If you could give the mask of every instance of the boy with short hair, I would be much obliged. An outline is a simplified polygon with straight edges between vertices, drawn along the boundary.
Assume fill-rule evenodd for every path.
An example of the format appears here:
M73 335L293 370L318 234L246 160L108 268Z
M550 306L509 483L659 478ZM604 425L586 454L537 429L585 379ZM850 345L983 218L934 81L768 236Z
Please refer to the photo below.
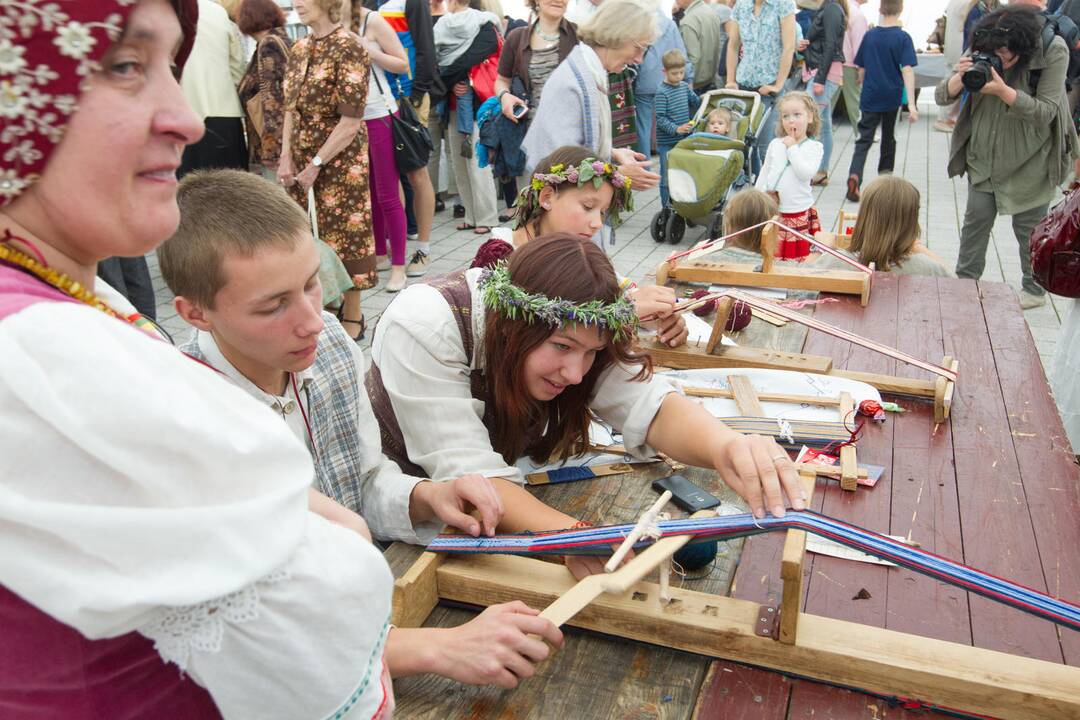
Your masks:
M670 205L667 174L667 156L669 151L684 137L692 131L693 124L690 120L700 105L700 99L684 80L686 59L680 50L672 49L662 56L664 79L655 101L657 145L660 162L660 195L664 208Z
M305 214L280 187L244 171L217 170L190 174L181 182L177 196L182 219L176 233L157 250L163 278L176 295L175 308L197 333L180 349L214 368L281 417L311 452L315 467L313 486L342 505L312 491L310 510L338 522L362 512L376 537L425 544L445 522L473 535L491 534L504 515L499 485L511 483L471 474L437 483L406 475L382 453L380 432L365 389L362 352L333 317L323 311L318 273L320 260ZM557 646L562 644L559 630L520 602L492 606L467 624L446 630L392 629L387 642L386 661L393 677L431 671L465 683L516 686L516 672L547 657L547 648L527 636L537 634ZM352 622L364 622L363 608L347 609ZM514 485L509 492L528 493ZM466 512L475 508L479 521Z
M917 63L913 41L908 33L900 27L900 16L903 10L903 0L881 0L879 25L866 33L854 59L862 86L857 140L849 172L846 197L850 201L858 203L865 161L879 124L882 128L878 174L887 174L893 171L895 159L895 127L905 89L910 122L915 123L918 118L915 102L914 67Z
M349 509L365 516L376 538L423 544L437 533L442 521L478 535L477 521L454 508L474 498L489 532L495 528L497 504L488 499L490 481L472 475L437 484L407 475L382 454L379 432L363 383L363 356L335 319L322 310L318 255L306 216L277 186L246 173L231 170L194 173L183 180L178 195L182 221L176 233L157 250L164 280L177 296L174 302L178 313L197 330L180 350L208 364L281 416L311 453L315 462L314 488ZM329 513L334 504L313 497L312 510L321 514Z

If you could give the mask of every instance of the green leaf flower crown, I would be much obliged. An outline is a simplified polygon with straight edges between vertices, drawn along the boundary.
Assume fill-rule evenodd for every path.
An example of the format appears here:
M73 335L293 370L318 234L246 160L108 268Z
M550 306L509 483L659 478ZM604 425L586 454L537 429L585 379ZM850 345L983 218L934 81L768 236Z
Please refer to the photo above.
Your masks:
M638 322L633 304L622 297L610 304L598 299L581 303L529 293L512 283L506 262L502 261L491 268L485 269L481 275L478 286L482 294L484 306L511 320L523 320L529 324L541 322L557 328L568 324L600 327L611 332L614 340L619 342L634 335Z
M623 210L630 211L634 209L631 189L631 180L621 174L613 164L592 158L586 158L576 167L568 167L560 163L550 166L548 173L539 168L534 172L529 184L520 192L516 203L515 230L540 215L539 193L547 185L555 186L569 182L580 188L590 181L598 190L605 181L611 183L615 191L608 213L609 223L616 228L620 223L620 214Z

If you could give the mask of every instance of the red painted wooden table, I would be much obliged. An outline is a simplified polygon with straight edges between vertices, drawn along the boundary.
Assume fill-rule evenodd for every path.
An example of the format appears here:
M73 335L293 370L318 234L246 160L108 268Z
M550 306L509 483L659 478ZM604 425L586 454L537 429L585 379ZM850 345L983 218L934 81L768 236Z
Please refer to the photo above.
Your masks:
M1080 475L1050 394L1036 349L1013 292L1006 285L882 274L876 279L871 302L864 310L852 297L815 307L815 317L937 363L948 353L961 361L950 421L936 427L930 402L898 398L907 412L866 428L858 444L859 461L887 467L876 487L846 494L835 484L815 494L814 509L873 530L911 538L926 549L1070 600L1080 601ZM878 697L656 646L566 627L566 646L513 691L467 686L429 675L395 681L401 718L627 719L676 718L768 720L942 718L942 713L906 710ZM806 562L805 612L1057 662L1080 664L1080 635L906 570L809 554ZM656 499L644 472L532 489L544 500L569 513L594 522L631 522ZM830 356L838 368L921 377L926 373L792 323L779 330L756 319L740 342ZM761 603L779 604L782 532L748 538L740 556L730 595ZM702 592L727 592L731 561L739 553L734 542L721 570L686 585ZM427 619L427 626L450 627L468 621L476 611L441 604ZM386 554L399 577L420 552L397 543ZM685 474L715 493L724 492L714 472L690 469Z
M912 538L923 548L1066 599L1080 602L1080 474L1049 390L1040 359L1013 291L1006 284L879 274L867 309L848 299L817 306L814 317L931 361L950 354L961 361L950 421L936 427L930 403L893 397L908 411L880 425L868 424L858 443L859 461L886 466L886 476L873 488L846 494L835 483L815 496L814 509L880 532ZM804 612L1056 662L1080 666L1080 635L909 571L809 554L805 570ZM719 661L710 670L698 700L698 718L774 720L804 718L905 718L917 715L875 697ZM779 603L782 534L751 537L744 546L732 596L764 603ZM804 343L804 352L833 357L835 367L916 377L930 376L902 363L812 331ZM947 716L919 712L917 718Z

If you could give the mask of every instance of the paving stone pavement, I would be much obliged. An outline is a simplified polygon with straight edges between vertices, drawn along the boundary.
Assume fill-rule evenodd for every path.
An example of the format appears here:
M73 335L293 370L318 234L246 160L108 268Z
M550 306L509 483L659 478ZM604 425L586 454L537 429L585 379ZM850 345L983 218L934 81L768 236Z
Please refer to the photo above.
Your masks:
M925 243L952 266L956 261L967 190L965 178L948 179L945 168L950 135L932 129L939 112L928 92L923 92L919 102L920 118L914 125L901 120L897 133L896 173L913 182L922 192L921 224ZM639 282L649 277L674 246L655 244L649 233L649 221L660 208L658 191L654 190L635 194L636 209L618 230L616 244L608 249L617 270ZM817 206L824 228L835 227L840 211L857 212L857 205L845 200L845 183L856 136L851 125L844 120L834 121L834 147L830 165L830 185L817 189ZM484 238L467 231L456 231L448 202L446 211L436 215L432 238L432 274L449 272L467 266ZM993 231L983 280L1004 281L1018 291L1020 286L1019 259L1009 217L999 217ZM1049 368L1067 301L1053 296L1047 305L1025 312L1044 367ZM156 260L152 254L148 258L158 298L158 317L162 324L178 341L187 337L190 330L172 307L172 296L160 276ZM363 347L368 348L373 334L370 329L395 295L383 290L388 274L382 273L379 287L365 292L361 303L370 327ZM689 228L680 246L685 248L706 236L707 228ZM865 183L876 175L877 144L868 157Z

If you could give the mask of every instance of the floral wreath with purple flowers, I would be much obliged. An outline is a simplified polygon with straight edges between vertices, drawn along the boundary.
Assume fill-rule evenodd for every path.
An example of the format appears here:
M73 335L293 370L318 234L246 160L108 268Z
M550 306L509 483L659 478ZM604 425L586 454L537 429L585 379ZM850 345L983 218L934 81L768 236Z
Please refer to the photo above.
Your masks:
M573 325L595 326L610 331L615 342L632 337L636 331L638 320L633 303L621 297L613 303L606 303L599 299L577 304L560 298L549 298L542 294L529 293L512 283L506 261L501 261L492 267L484 269L477 284L485 307L511 320L522 320L529 324L541 322L554 327Z
M620 223L620 212L625 211L634 211L630 179L621 174L613 164L593 158L586 158L577 167L560 164L552 165L547 172L537 171L533 173L530 183L520 192L516 204L515 229L519 228L540 215L541 209L539 198L540 191L546 186L557 186L564 183L571 183L577 187L581 187L591 182L598 190L606 180L614 187L614 193L607 217L609 224L616 228Z

